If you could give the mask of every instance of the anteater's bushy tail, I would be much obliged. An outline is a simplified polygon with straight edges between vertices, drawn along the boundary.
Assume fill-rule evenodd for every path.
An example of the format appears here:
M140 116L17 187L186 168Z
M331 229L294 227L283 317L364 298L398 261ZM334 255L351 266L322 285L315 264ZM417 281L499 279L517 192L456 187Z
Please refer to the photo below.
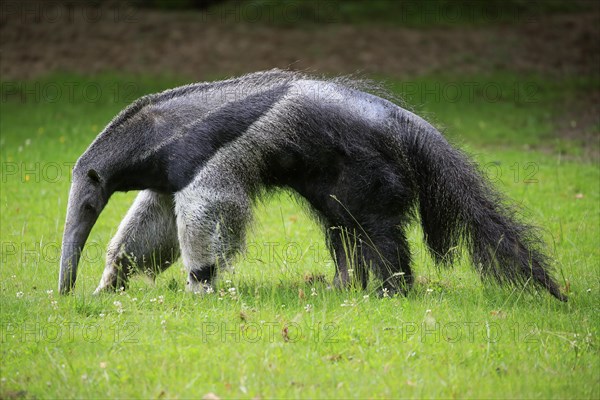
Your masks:
M461 242L467 246L474 265L483 277L492 277L498 281L523 285L530 282L546 289L554 296L563 301L567 300L551 276L549 260L542 250L543 244L535 229L519 221L515 212L483 176L473 162L464 154L450 145L441 134L429 125L408 123L402 131L407 132L403 137L407 158L412 170L418 192L418 207L426 242L436 262L445 263L452 261L454 250Z

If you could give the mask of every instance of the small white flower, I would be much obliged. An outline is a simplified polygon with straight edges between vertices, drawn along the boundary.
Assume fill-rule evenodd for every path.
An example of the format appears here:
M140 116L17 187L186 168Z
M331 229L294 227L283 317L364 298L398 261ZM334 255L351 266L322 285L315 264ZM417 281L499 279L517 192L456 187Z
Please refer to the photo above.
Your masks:
M237 292L235 287L230 287L232 288L228 288L228 291L230 295L232 300L236 300L237 298Z
M120 314L123 313L122 303L119 301L114 301L113 304L116 308L118 313Z
M50 290L46 290L46 293L50 296L54 295L53 294L53 290L51 288Z
M318 295L315 288L311 288L311 296L316 296Z
M353 298L352 300L344 300L344 303L341 304L342 307L352 307L356 306L356 302Z
M31 139L26 139L25 141L25 145L27 146L31 145Z
M367 294L363 296L363 299L367 300L368 298L369 300L369 295Z
M433 289L429 288L427 289L426 290L426 291L428 294L433 292Z
M209 294L213 293L214 291L213 287L212 286L208 286L206 289L206 293Z
M20 291L16 293L16 297L19 298L23 297L24 295L25 294L21 291Z
M158 297L158 303L162 304L164 301L164 297L165 296L161 295L159 296Z
M313 307L311 304L306 304L306 306L304 308L307 313L311 312L311 311Z
M389 296L389 290L387 288L383 288L383 289L382 293L384 298L390 297Z
M133 302L137 302L138 298L137 300L137 297L134 297L130 300Z

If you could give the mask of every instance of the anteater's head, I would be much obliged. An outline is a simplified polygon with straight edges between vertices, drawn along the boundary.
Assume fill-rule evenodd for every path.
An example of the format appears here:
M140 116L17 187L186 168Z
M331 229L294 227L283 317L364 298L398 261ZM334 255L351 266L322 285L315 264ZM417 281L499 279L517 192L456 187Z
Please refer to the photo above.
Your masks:
M106 185L106 179L100 170L91 166L85 160L84 155L77 163L73 171L72 182L69 195L66 220L62 247L59 286L60 293L65 294L69 293L74 287L79 260L84 246L92 228L106 204L110 195Z

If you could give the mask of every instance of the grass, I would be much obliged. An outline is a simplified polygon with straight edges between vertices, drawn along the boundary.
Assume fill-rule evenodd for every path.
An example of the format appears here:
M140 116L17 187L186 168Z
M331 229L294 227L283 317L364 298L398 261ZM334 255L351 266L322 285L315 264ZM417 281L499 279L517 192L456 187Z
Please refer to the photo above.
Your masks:
M330 282L334 271L319 229L286 192L257 206L257 221L250 235L248 250L219 281L217 293L202 297L183 293L185 276L179 262L152 283L135 278L129 291L96 297L89 296L102 274L104 249L136 193L115 194L91 233L74 296L61 297L56 294L59 252L69 184L69 167L113 115L138 95L184 83L174 78L134 78L109 74L91 77L62 74L35 82L3 82L0 125L1 187L1 369L0 398L95 398L102 397L191 398L212 392L222 397L374 398L378 397L565 398L596 398L600 396L598 335L600 171L596 163L578 156L579 142L569 143L567 154L553 146L553 110L568 97L598 83L579 80L547 81L542 78L501 75L468 79L479 83L494 82L508 94L516 84L536 83L540 94L535 101L522 102L508 95L501 101L417 97L420 91L391 80L391 87L419 112L446 126L446 135L464 143L498 187L524 208L528 219L543 227L550 254L556 259L557 277L570 296L569 303L559 303L546 294L482 284L466 260L449 270L436 270L424 248L418 227L409 232L418 282L407 297L376 298L372 291L331 291L319 276ZM438 83L466 82L467 78L429 76L412 81L419 88Z

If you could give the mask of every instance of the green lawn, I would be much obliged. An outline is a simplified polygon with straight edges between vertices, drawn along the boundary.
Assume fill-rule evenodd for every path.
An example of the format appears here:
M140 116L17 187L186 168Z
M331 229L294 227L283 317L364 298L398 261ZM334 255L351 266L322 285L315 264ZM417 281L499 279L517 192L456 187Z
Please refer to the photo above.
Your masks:
M2 82L0 127L1 183L1 369L0 398L95 398L102 397L189 398L212 392L221 397L265 398L276 397L330 398L334 397L600 398L599 309L600 168L580 155L583 143L557 138L553 133L555 116L561 112L561 104L599 82L577 79L559 81L502 74L486 77L423 77L410 82L389 81L391 87L414 109L445 128L446 134L473 154L489 177L523 209L527 218L542 227L560 284L569 290L569 303L561 303L545 294L481 283L466 260L449 270L436 270L427 254L416 225L410 236L418 281L408 297L378 298L372 292L327 290L334 271L318 227L286 192L257 207L257 221L250 235L247 253L239 258L233 270L222 274L216 293L202 297L184 293L185 274L179 262L152 283L136 278L128 291L96 297L90 295L101 277L105 247L136 193L115 194L90 235L74 296L62 297L56 293L60 244L68 194L70 166L114 114L140 94L161 90L184 82L173 78L134 78L108 74L99 76L56 75L36 82ZM438 84L450 91L455 83L501 88L501 97L479 91L456 98L449 92L439 97L421 89ZM520 86L527 93L514 96Z

